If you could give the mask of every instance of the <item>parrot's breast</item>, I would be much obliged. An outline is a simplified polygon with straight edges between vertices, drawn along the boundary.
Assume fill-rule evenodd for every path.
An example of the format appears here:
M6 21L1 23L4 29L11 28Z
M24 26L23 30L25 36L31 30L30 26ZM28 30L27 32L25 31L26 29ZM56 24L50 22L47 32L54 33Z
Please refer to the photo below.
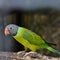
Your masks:
M24 29L23 28L19 28L18 31L18 32L15 37L14 35L13 38L14 38L25 47L29 48L30 50L35 51L43 47L39 46L41 45L36 45L31 43L27 40L23 38Z
M26 47L33 51L39 50L41 47L42 49L42 47L35 45L32 44L28 42L28 41L21 37L14 37L15 39L25 47Z

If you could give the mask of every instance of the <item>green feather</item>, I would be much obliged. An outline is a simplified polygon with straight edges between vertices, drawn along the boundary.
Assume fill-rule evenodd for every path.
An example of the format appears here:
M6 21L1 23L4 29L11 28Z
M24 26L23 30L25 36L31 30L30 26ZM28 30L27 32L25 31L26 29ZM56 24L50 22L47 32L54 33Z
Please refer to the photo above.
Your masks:
M45 44L45 43L40 36L39 36L33 32L29 30L25 29L24 29L23 33L24 31L23 36L23 38L30 42L31 44L38 45Z
M55 53L60 54L60 52L56 50L46 43L40 36L29 30L25 28L19 27L18 30L17 34L15 35L17 36L13 36L17 41L23 45L24 45L25 48L28 48L32 50L33 51L35 51L42 48L44 49L44 48L49 50L50 51Z

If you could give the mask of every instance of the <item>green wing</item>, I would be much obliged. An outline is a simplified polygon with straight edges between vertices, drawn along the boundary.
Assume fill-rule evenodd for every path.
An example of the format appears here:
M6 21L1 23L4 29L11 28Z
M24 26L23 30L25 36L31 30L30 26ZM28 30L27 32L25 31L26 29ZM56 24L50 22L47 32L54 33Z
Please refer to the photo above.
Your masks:
M45 44L45 41L39 36L33 32L27 29L24 29L23 34L23 38L32 44L39 45Z

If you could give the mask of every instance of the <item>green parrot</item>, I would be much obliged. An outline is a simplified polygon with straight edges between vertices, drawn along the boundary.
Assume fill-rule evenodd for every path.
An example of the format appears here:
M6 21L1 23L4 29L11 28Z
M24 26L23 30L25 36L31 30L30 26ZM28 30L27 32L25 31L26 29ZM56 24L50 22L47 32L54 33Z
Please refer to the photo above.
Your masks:
M60 52L55 49L52 47L47 43L38 35L30 30L27 29L23 27L20 27L14 24L10 24L8 25L7 25L4 31L5 35L10 35L14 38L20 43L24 46L25 50L29 49L35 52L36 51L42 49L47 49L52 52L58 54L60 54Z

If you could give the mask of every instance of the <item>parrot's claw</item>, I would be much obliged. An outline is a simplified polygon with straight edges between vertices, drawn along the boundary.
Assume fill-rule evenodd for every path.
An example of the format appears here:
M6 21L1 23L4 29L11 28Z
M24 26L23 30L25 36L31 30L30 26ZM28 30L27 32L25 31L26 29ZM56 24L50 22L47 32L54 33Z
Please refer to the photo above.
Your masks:
M24 57L28 56L32 58L38 58L36 57L40 58L38 53L36 52L31 52L33 51L30 52L25 54Z
M21 51L17 52L17 55L21 56L21 57L25 55L26 52L24 51Z

